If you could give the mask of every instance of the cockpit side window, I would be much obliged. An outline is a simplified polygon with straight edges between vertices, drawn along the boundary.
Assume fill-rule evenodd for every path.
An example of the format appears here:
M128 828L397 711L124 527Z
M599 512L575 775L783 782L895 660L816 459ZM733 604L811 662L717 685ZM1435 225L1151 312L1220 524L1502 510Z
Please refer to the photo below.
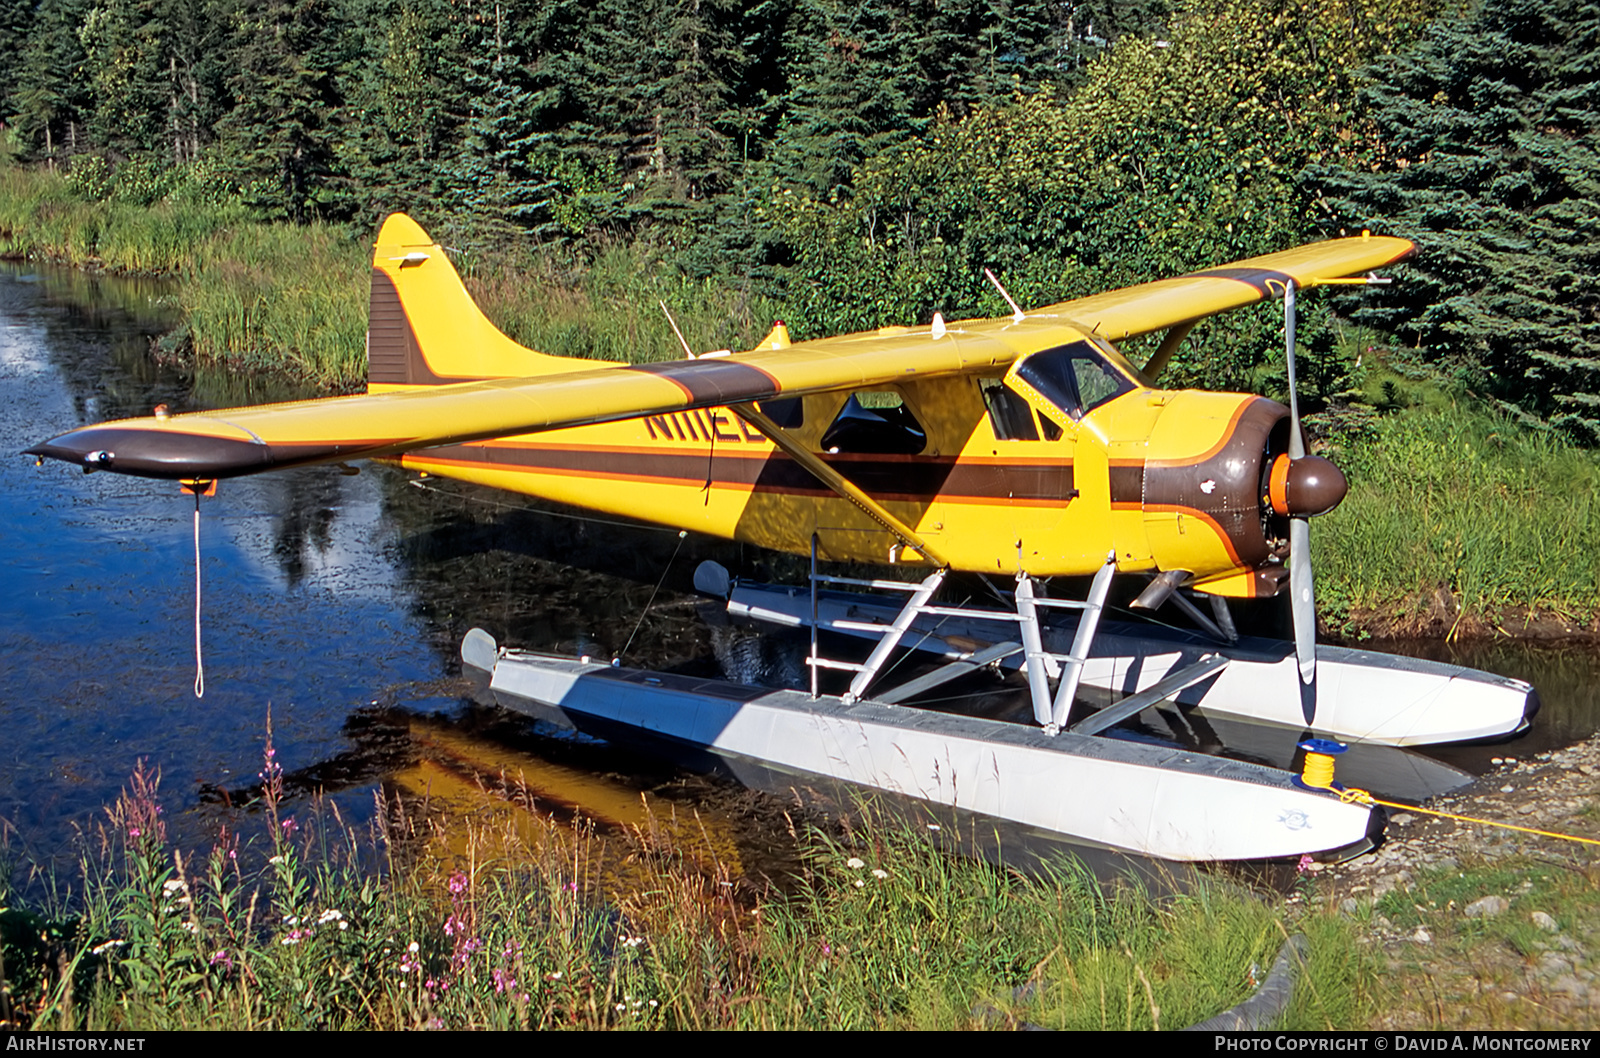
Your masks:
M1088 342L1081 341L1029 355L1018 364L1016 373L1019 378L1075 420L1114 398L1135 388L1132 381L1111 367L1103 355Z
M1037 440L1039 435L1035 427L1032 409L1025 399L1004 385L1000 378L982 378L977 380L988 414L993 433L997 440Z

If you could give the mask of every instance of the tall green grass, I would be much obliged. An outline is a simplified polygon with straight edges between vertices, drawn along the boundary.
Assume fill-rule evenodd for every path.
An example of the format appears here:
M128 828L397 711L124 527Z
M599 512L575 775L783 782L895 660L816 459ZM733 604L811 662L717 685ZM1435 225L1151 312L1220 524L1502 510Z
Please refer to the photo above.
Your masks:
M175 275L189 341L200 364L285 375L325 391L358 389L365 381L365 338L372 232L325 224L295 225L254 223L243 208L216 193L203 179L155 178L141 171L129 177L130 192L89 159L83 174L64 176L0 164L0 253L131 273ZM667 306L693 351L750 347L779 315L771 302L678 272L648 242L606 244L584 259L541 245L453 247L455 263L486 314L515 339L549 354L628 362L680 358L684 353L661 307Z
M365 382L365 340L371 247L334 226L317 224L299 227L250 223L219 231L199 246L181 272L178 297L196 356L204 363L239 365L250 371L283 373L326 389L351 389Z
M515 339L547 354L626 362L644 362L683 358L684 352L662 307L666 307L693 352L751 348L782 314L775 302L710 279L695 279L676 270L646 241L633 243L609 242L581 261L553 251L537 250L516 256L463 254L455 259L471 293L488 316Z
M1130 885L1107 890L1069 863L1031 877L946 855L902 826L867 818L845 836L809 835L800 875L783 887L761 886L699 863L643 834L610 838L633 843L640 884L609 895L593 884L584 841L527 841L510 833L470 832L464 852L423 854L391 814L373 838L310 810L289 815L269 751L264 787L270 847L259 853L226 834L209 851L185 855L167 845L153 775L137 772L86 850L81 897L70 907L0 910L10 1024L38 1029L555 1028L956 1028L1024 1022L1059 1028L1169 1029L1200 1021L1245 998L1290 931L1310 925L1312 962L1286 1026L1318 1029L1359 1024L1367 1009L1358 980L1344 971L1355 952L1347 926L1332 917L1293 922L1290 905L1215 882L1161 901Z
M1365 609L1387 612L1401 618L1424 611L1438 588L1448 590L1459 615L1497 621L1509 611L1553 611L1584 622L1600 615L1600 459L1555 437L1462 402L1446 409L1403 411L1378 420L1369 438L1348 448L1339 459L1351 478L1351 491L1339 508L1315 522L1313 537L1320 601L1336 613Z
M125 200L88 198L63 176L0 164L0 255L23 257L41 257L81 266L96 266L116 271L152 274L175 274L192 261L199 248L224 228L243 220L242 210L173 198L148 204Z

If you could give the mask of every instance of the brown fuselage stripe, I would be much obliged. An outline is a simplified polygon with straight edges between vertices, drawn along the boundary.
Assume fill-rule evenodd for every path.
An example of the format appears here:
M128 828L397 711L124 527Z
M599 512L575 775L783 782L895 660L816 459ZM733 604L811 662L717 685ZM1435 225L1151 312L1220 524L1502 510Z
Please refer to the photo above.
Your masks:
M766 453L759 456L700 452L663 452L635 449L544 448L535 446L483 444L449 446L414 454L410 460L482 466L611 479L645 479L659 482L705 484L709 470L713 485L741 487L763 492L812 495L833 494L808 471L781 453ZM971 463L950 457L882 456L825 456L827 463L856 485L879 500L925 502L935 498L949 502L1010 500L1023 505L1064 505L1073 494L1073 468L1070 463L1044 464Z
M1220 442L1204 453L1187 461L1117 462L1110 467L1112 509L1179 512L1201 518L1213 527L1224 543L1232 560L1244 567L1254 567L1267 560L1271 552L1261 526L1260 468L1275 426L1289 416L1286 407L1261 397L1243 401L1231 416Z

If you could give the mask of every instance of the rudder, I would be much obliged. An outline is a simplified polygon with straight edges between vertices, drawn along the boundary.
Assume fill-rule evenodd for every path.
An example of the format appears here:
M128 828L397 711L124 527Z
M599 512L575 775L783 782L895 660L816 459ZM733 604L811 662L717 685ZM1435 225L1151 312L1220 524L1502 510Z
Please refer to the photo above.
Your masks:
M370 294L367 345L369 391L377 392L398 387L445 384L498 377L522 377L580 370L596 366L592 362L540 354L513 341L486 318L471 297L445 253L416 222L404 214L390 214L380 230L374 252Z

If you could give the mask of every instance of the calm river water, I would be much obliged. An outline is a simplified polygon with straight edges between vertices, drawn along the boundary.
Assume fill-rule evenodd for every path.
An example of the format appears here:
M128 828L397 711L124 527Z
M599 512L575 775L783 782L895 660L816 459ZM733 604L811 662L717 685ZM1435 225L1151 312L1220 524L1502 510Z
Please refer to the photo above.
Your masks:
M737 792L594 744L571 741L470 702L455 653L463 632L479 624L512 645L606 656L621 652L629 664L716 671L711 635L686 592L695 565L706 556L760 574L762 557L729 545L543 511L522 500L366 464L358 476L323 467L226 483L201 508L205 697L195 698L193 499L165 485L13 457L0 463L0 527L8 604L0 610L0 829L13 871L32 865L72 872L79 832L93 827L140 759L161 770L166 814L181 841L203 845L222 823L249 828L248 815L221 803L248 789L260 767L269 707L280 762L307 787L325 786L348 821L370 818L374 791L415 770L420 746L473 745L505 767L506 753L551 771L551 803L584 811L581 775L602 777L585 787L617 806L646 794L738 817ZM150 362L150 339L172 325L160 285L10 264L0 270L0 450L14 452L75 426L168 404L175 410L288 396L249 390L232 378L195 381ZM1534 733L1514 746L1453 750L1450 762L1476 771L1494 755L1523 755L1575 740L1600 727L1600 665L1592 651L1500 643L1454 654L1462 662L1531 679L1547 703ZM666 589L634 630L665 569ZM752 825L738 841L769 842ZM1440 644L1418 644L1415 651L1439 654Z

